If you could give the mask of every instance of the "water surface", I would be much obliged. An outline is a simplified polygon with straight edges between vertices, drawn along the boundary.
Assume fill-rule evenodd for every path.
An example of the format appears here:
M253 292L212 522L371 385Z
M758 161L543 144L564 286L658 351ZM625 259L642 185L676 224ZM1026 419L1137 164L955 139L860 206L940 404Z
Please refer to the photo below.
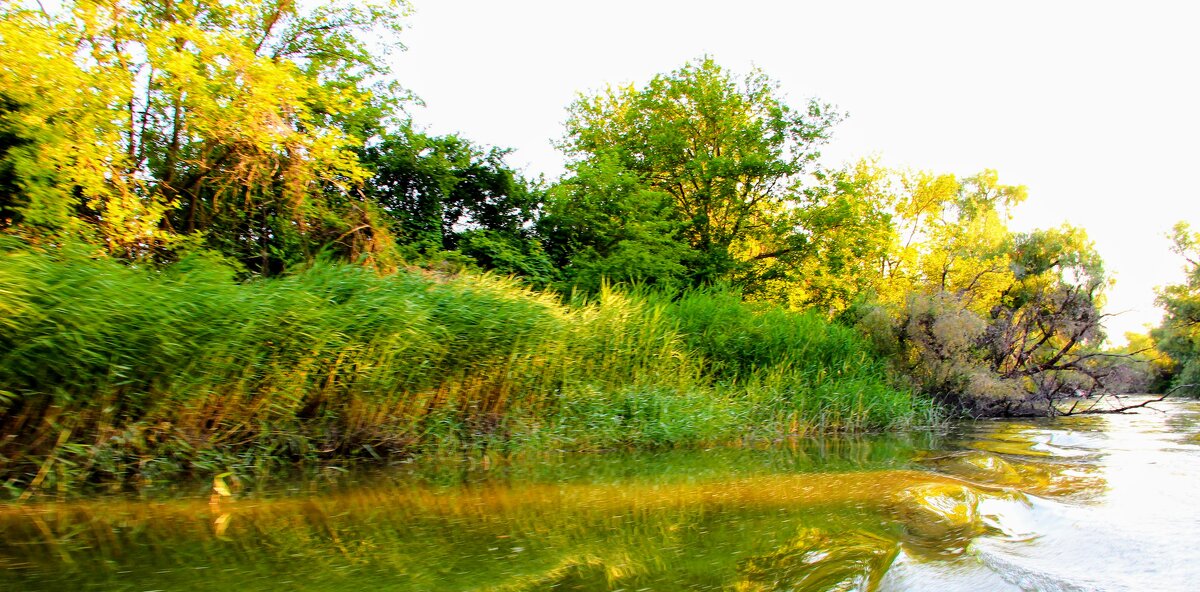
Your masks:
M1084 416L1051 421L966 423L947 432L799 440L752 448L546 457L508 463L399 466L355 475L332 471L317 480L234 485L235 495L212 502L207 484L174 491L0 507L0 590L426 590L430 591L609 590L881 590L1192 590L1200 577L1200 508L1193 497L1200 480L1200 402L1163 402L1136 415Z

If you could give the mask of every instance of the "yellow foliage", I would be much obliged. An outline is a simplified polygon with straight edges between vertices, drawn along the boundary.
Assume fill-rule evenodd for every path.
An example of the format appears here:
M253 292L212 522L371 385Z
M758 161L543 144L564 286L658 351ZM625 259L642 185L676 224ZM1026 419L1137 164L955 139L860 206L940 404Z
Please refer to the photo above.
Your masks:
M324 55L354 52L353 30L373 22L389 23L405 12L400 3L364 1L353 7L314 4L303 14L292 2L183 0L165 5L144 0L77 0L63 4L58 14L10 8L0 10L0 94L0 128L22 140L9 157L19 185L28 201L23 213L29 224L66 229L80 224L79 206L86 210L82 217L114 252L135 253L162 243L173 229L165 228L164 213L203 198L215 204L249 202L260 192L281 191L281 200L300 229L325 208L310 197L332 186L347 193L368 175L350 149L360 141L330 121L361 108L372 99L370 91L348 83L328 84L327 74L350 74ZM350 56L342 62L366 63L370 58Z

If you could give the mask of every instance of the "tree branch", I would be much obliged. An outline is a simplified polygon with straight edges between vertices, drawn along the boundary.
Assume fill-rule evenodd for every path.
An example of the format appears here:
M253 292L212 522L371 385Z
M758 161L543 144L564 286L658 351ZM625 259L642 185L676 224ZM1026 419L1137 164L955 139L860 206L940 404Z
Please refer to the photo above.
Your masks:
M1106 395L1102 395L1093 405L1084 410L1076 412L1074 410L1078 404L1078 400L1068 412L1060 414L1064 416L1092 414L1122 414L1134 409L1145 408L1151 404L1163 401L1171 394L1180 389L1199 386L1198 384L1186 384L1177 386L1155 399L1148 399L1139 403L1120 407L1113 409L1096 409L1096 407Z

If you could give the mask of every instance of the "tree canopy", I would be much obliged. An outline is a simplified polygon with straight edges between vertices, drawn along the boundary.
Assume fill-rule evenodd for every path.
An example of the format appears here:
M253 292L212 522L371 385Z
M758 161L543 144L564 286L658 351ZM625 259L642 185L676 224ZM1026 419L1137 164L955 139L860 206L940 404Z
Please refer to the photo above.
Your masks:
M692 255L677 261L693 283L733 280L752 268L749 262L782 257L800 250L804 237L796 232L798 187L801 175L809 171L840 115L830 106L812 99L799 109L786 104L775 82L758 70L739 78L707 58L691 62L668 74L656 76L643 87L615 87L594 96L583 96L570 107L563 149L571 160L575 186L592 183L598 175L621 179L629 195L642 196L631 203L610 202L619 207L644 206L649 195L662 195L662 207L650 206L658 222L639 224L644 229L656 228L662 240L675 235L689 246ZM566 191L558 196L566 202L559 210L581 205L578 192ZM627 209L618 213L638 219L646 216ZM646 236L641 245L658 242Z
M1083 230L1069 226L1018 234L1007 227L1011 209L1026 199L1025 187L1002 184L994 170L962 178L939 173L889 171L868 160L827 175L829 186L816 194L808 212L835 222L814 233L813 246L799 266L789 270L771 287L779 297L821 307L861 325L923 390L976 414L1045 412L1050 402L1082 392L1103 391L1109 369L1099 364L1104 337L1099 310L1108 281L1099 258Z
M291 250L303 251L333 242L352 254L378 248L378 224L356 190L368 175L352 151L379 126L382 115L402 96L392 87L374 82L387 72L371 44L394 36L407 9L397 0L301 3L275 0L72 0L55 12L6 7L0 17L0 138L6 219L38 228L89 232L114 252L134 255L161 248L178 235L201 234L212 244L260 270L283 263ZM390 33L367 40L373 30Z
M505 163L506 150L481 148L458 136L433 137L406 126L397 131L387 133L364 150L363 163L373 173L366 185L366 195L391 221L392 235L415 257L429 257L441 252L458 252L482 267L521 276L538 285L545 285L553 279L549 261L535 235L534 225L540 213L541 190Z
M1152 334L1159 349L1165 353L1175 362L1174 385L1191 394L1200 394L1200 357L1200 232L1193 231L1187 222L1178 222L1170 234L1173 252L1184 260L1185 279L1183 283L1165 286L1157 290L1157 303L1166 311L1162 323Z

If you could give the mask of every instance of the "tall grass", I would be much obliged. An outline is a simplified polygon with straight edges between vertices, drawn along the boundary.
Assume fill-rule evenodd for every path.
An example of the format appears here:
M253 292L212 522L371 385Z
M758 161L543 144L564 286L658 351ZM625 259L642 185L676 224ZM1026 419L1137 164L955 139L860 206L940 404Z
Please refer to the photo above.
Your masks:
M693 292L678 298L605 289L597 297L564 304L556 295L532 291L511 280L484 275L449 277L413 272L381 275L359 266L321 262L280 279L237 281L233 269L210 255L196 254L164 268L128 266L71 246L51 253L7 243L0 247L0 477L12 487L39 486L85 476L102 479L150 478L177 470L248 469L296 459L412 454L681 445L829 429L877 429L918 420L929 406L888 384L881 366L854 333L817 317L744 304L735 292Z
M749 400L755 421L760 424L775 426L785 425L793 432L878 428L914 421L931 421L933 409L890 383L885 363L871 352L861 336L852 329L832 323L815 313L796 313L771 305L744 302L737 291L721 288L690 291L668 305L669 316L675 319L690 348L703 360L708 374L723 388Z

